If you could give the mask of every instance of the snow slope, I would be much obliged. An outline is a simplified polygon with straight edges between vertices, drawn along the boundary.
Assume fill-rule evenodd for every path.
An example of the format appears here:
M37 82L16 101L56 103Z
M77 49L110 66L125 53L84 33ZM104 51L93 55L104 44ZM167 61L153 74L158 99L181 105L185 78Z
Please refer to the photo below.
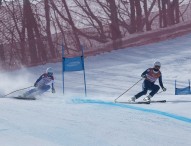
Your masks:
M0 78L0 95L2 96L12 91L33 85L37 78L50 66L54 68L56 94L49 92L37 97L38 100L33 101L19 100L11 98L11 96L20 94L23 92L17 92L5 98L0 98L0 145L3 146L94 146L138 146L142 145L149 146L187 146L191 145L191 114L190 110L191 100L191 95L184 95L174 96L174 79L178 80L178 86L182 87L187 86L190 78L191 62L190 50L191 42L191 34L179 38L149 45L118 50L85 59L87 90L87 97L84 96L83 80L83 72L65 73L65 94L62 93L62 74L61 63L51 64L29 68L7 73L1 73ZM117 97L137 82L140 78L141 73L148 68L153 66L153 63L157 60L162 63L163 84L168 90L152 97L155 99L166 99L168 103L155 103L148 105L137 105L117 104L113 102ZM141 81L119 99L119 101L126 101L135 94L141 90ZM141 97L139 101L144 97Z

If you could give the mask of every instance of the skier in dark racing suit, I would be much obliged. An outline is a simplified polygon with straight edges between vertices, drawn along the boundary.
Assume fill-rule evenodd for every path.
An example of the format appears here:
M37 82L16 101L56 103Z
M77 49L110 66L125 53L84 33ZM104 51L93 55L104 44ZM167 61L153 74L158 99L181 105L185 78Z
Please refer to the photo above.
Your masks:
M144 95L146 95L148 90L150 90L151 91L148 96L143 99L145 101L150 101L153 96L158 92L161 86L163 91L166 91L166 89L163 85L162 79L162 75L160 71L161 63L157 61L157 62L154 63L154 67L153 68L149 68L141 74L141 77L145 78L144 79L142 86L142 91L138 93L129 100L131 102L135 102L135 100ZM156 86L155 82L158 78L159 79L159 83L160 87L157 85Z

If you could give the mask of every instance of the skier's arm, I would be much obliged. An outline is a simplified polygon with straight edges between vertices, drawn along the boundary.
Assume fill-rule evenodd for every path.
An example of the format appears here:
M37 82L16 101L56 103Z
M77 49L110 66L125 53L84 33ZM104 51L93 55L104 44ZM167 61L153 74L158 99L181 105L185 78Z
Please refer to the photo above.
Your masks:
M160 86L164 92L165 90L166 92L166 89L163 85L162 78L162 74L159 78L159 82Z
M54 83L52 83L52 89L54 89Z
M146 74L148 73L148 69L144 71L141 75L141 77L146 78Z
M36 87L38 83L43 77L43 75L41 75L36 81L34 84L35 88Z
M160 88L164 88L162 80L162 76L160 76L159 79L159 85L162 87Z
M54 77L51 85L52 87L52 93L55 93L54 82Z

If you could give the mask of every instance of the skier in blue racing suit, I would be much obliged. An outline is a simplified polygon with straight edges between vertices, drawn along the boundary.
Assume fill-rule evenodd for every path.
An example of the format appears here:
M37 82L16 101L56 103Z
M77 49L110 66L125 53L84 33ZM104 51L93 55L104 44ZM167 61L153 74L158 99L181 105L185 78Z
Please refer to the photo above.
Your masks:
M160 88L161 87L163 91L166 91L166 89L163 85L162 79L162 75L160 71L161 63L157 61L157 62L154 63L154 67L152 68L150 68L143 72L141 76L142 77L144 78L144 81L142 85L143 90L130 99L131 102L136 102L134 101L143 95L146 95L148 90L152 90L151 91L148 96L143 99L145 101L150 101L153 96L158 92ZM160 87L159 86L155 84L154 84L157 79L159 79L159 83Z
M24 97L27 97L32 96L33 98L33 96L42 94L47 91L51 88L52 89L52 93L55 93L54 82L54 80L53 71L51 67L50 67L46 69L46 73L42 74L36 81L34 84L34 87L36 87L30 90L25 93L24 92Z

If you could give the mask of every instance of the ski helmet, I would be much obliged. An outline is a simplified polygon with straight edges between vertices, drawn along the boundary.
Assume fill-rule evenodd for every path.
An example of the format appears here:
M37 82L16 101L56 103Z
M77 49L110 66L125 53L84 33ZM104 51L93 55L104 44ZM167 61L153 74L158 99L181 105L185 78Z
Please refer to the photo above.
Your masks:
M157 60L154 64L154 66L158 66L161 67L161 63L158 61Z
M53 69L50 67L46 69L46 73L50 75L53 75Z

